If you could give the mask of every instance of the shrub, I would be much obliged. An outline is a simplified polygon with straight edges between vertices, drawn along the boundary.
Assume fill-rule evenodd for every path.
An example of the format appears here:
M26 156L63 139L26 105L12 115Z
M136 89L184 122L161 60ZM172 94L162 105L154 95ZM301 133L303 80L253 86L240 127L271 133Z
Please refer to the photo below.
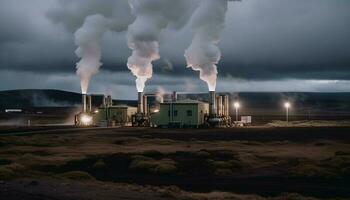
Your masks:
M0 180L7 180L13 178L14 174L14 172L10 169L6 167L0 167Z
M306 163L302 164L302 163L291 169L291 174L292 176L313 178L315 177L332 178L336 178L337 176L337 175L333 173L326 168L318 166L314 164Z
M221 169L219 169L215 170L215 175L220 176L229 176L233 175L233 174L232 170L225 168Z
M96 169L102 169L106 167L106 165L103 159L100 159L94 163L93 168Z
M0 180L7 180L15 178L19 176L23 175L23 170L24 172L25 168L23 165L17 163L13 163L9 165L5 165L1 167L0 168Z
M201 151L194 152L194 155L197 157L203 158L207 158L211 156L211 155L208 151L204 150L199 150Z
M87 172L79 171L69 171L71 172L67 172L59 175L61 176L61 177L73 180L86 181L91 180L95 180L95 178L88 173Z
M241 162L237 161L238 160L221 161L217 161L209 159L210 160L206 160L215 168L221 170L225 169L229 170L231 174L234 172L240 171L243 167L242 168Z
M165 174L169 174L173 173L177 171L177 163L174 161L170 159L155 160L151 158L144 156L134 156L132 161L129 166L129 169L137 171L148 172L146 173Z
M350 156L350 151L337 151L336 153L335 151L335 156Z

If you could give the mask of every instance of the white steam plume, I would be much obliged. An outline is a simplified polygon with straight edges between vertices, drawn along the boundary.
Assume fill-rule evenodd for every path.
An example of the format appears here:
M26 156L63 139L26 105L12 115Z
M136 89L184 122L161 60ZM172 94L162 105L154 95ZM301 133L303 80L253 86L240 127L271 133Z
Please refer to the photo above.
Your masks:
M193 17L192 26L194 31L194 35L191 46L185 51L185 55L188 67L200 72L200 79L206 82L210 91L215 91L216 87L216 83L218 71L217 70L217 65L221 57L221 52L218 46L220 39L220 35L225 25L225 21L226 13L228 9L228 0L201 0L201 3L199 7L196 11Z
M126 30L128 26L134 19L130 11L130 7L127 0L56 0L58 4L54 4L52 8L47 11L46 15L52 22L63 25L68 31L74 32L82 26L86 17L97 14L100 14L107 18L113 18L118 25L115 30L120 31Z
M87 17L82 27L76 31L75 36L75 43L80 47L76 50L76 54L81 60L77 64L76 69L77 67L77 73L80 78L81 82L81 89L83 94L86 94L88 89L89 83L92 76L97 73L102 64L100 61L101 59L101 40L104 33L108 30L109 24L109 20L102 16L98 14L99 15L95 15Z
M137 17L134 23L129 26L127 38L128 38L128 47L133 50L132 54L128 59L128 67L136 78L136 86L139 93L144 91L146 81L152 77L153 71L153 67L152 62L160 58L159 51L159 39L162 30L170 26L177 28L181 28L186 22L191 12L192 5L191 1L185 0L128 0L132 9L132 13Z

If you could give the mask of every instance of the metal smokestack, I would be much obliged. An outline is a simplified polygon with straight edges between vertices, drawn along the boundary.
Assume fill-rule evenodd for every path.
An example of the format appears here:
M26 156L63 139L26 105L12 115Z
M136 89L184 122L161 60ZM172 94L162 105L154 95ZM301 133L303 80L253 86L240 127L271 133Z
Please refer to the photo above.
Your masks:
M84 112L85 113L87 109L87 105L85 104L87 104L86 99L87 95L86 94L82 94L82 112Z
M148 107L147 96L145 95L143 95L143 110L144 114L148 114Z
M210 91L209 94L209 115L211 116L215 116L216 114L216 96L215 91Z
M217 114L217 115L222 116L223 114L223 97L221 96L217 96L216 99Z
M177 101L177 92L175 91L173 91L172 97L172 101L175 102Z
M224 95L226 96L223 96L223 107L224 105L223 112L225 113L223 113L226 117L230 115L229 113L230 101L228 95Z
M106 101L106 106L109 107L113 106L113 101L111 95L108 95Z
M137 112L139 113L143 113L143 92L138 92L138 103Z
M92 97L93 96L89 95L87 97L87 110L88 112L92 112Z

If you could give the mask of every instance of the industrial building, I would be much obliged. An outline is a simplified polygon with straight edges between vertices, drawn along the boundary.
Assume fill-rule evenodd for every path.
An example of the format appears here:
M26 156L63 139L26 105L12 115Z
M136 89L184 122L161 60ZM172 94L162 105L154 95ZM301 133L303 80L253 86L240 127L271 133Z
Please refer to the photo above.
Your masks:
M122 106L105 106L107 107L102 107L98 109L98 112L94 115L93 116L94 125L103 127L112 126L130 126L132 122L132 116L137 113L137 109L136 107Z
M176 91L172 94L172 99L170 102L162 103L160 105L159 113L151 115L151 125L158 127L223 127L227 127L231 126L231 119L229 115L229 95L216 95L215 92L209 92L209 101L208 103L195 100L178 100Z
M159 112L152 115L151 118L151 124L158 127L199 127L205 124L205 116L209 114L209 105L210 104L194 100L182 100L178 101L161 103Z
M75 117L75 124L78 126L99 126L103 127L116 126L127 126L132 124L133 117L137 112L137 108L129 106L117 106L113 105L113 101L111 96L103 97L102 101L100 106L96 108L92 106L92 95L85 95L85 93L82 97L82 112L78 113Z

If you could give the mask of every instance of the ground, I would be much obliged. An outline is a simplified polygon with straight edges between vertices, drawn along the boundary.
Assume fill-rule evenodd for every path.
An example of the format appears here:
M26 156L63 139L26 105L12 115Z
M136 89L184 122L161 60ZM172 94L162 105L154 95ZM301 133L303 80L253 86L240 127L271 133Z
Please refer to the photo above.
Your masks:
M41 200L80 199L189 199L308 199L350 199L350 127L344 126L327 126L317 127L307 126L279 127L267 126L244 128L214 129L165 129L143 128L86 129L62 128L58 130L47 130L51 128L33 128L29 130L12 128L0 128L0 195L0 199L12 200L17 199ZM11 135L17 131L18 135Z

